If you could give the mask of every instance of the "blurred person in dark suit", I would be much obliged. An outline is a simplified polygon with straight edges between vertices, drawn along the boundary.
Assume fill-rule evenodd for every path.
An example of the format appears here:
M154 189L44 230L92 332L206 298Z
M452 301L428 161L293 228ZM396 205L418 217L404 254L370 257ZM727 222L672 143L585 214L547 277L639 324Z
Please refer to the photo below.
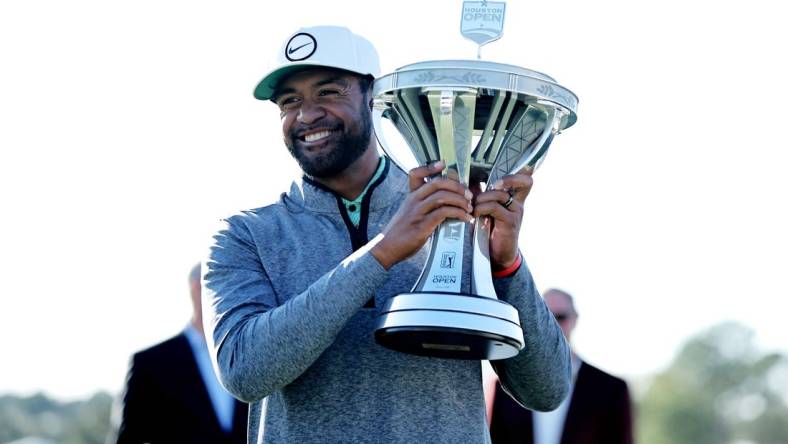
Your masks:
M626 382L583 361L572 351L573 385L570 395L556 410L549 412L533 412L520 406L497 383L492 403L491 434L492 444L524 443L531 444L633 444L633 430L631 400ZM554 315L566 338L571 341L571 336L577 322L578 316L572 296L562 290L550 289L543 296L547 306Z
M201 302L200 266L196 265L191 271L189 278L193 315L185 330L176 336L133 355L131 359L124 392L113 412L113 430L107 442L122 444L151 443L212 443L225 444L246 443L247 417L247 405L236 400L220 385L213 370L203 332Z

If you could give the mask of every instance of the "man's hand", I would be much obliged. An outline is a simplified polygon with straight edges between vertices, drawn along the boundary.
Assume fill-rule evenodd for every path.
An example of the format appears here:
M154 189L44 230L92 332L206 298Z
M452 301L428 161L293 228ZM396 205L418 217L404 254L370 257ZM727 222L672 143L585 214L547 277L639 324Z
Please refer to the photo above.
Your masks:
M523 204L533 185L532 173L534 169L526 167L518 173L505 176L486 191L477 195L475 199L474 217L489 216L482 222L490 227L490 257L493 269L504 269L514 264L517 259L518 251L518 239L523 216Z
M409 183L410 193L397 212L382 232L383 238L371 248L370 252L385 269L415 254L426 242L440 223L449 218L472 222L472 193L464 186L457 181L445 178L435 178L426 182L426 178L441 172L446 166L440 161L429 165L416 168L409 172Z

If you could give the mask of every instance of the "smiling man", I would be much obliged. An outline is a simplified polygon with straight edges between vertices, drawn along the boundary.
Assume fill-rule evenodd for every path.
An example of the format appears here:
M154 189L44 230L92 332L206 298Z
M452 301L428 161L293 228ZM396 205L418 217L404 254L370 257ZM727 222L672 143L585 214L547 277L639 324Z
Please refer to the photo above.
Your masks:
M362 77L338 69L322 68L317 70L302 71L289 76L275 92L271 99L280 107L283 127L284 142L306 176L320 182L344 196L359 194L379 162L377 149L370 149L372 142L372 124L368 104L368 94L373 80L372 76ZM367 168L361 171L349 167L359 160L358 166ZM315 106L304 106L304 101L314 101Z
M497 294L518 309L526 338L526 349L516 357L497 363L500 378L520 402L533 409L548 410L556 407L567 394L570 378L569 351L563 335L538 294L517 247L524 202L533 181L526 172L504 177L501 187L475 196L459 182L443 178L427 179L445 168L441 162L404 173L378 152L371 128L371 85L379 70L377 53L368 41L341 27L315 27L297 31L283 43L277 67L264 77L253 93L257 99L273 101L280 108L284 143L305 173L278 202L229 217L214 238L204 277L204 321L219 379L237 398L250 403L249 441L253 443L338 443L489 442L482 388L480 362L429 358L396 352L377 345L372 335L378 308L392 296L412 288L428 255L424 245L436 227L447 218L469 220L485 214L494 220L490 250L493 267L510 270L495 280Z

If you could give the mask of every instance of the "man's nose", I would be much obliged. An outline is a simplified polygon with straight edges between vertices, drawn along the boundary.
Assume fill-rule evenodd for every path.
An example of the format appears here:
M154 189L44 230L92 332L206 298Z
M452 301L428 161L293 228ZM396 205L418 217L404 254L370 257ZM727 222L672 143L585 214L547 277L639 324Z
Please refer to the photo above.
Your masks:
M312 124L320 119L325 116L326 112L324 108L319 104L311 100L304 100L299 108L299 112L297 118L300 123L308 124Z

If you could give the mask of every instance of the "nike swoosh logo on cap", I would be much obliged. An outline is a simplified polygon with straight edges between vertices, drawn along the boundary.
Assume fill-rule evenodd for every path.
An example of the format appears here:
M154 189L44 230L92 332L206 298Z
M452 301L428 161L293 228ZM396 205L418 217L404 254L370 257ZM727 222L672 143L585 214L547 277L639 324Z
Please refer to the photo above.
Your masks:
M309 42L307 43L294 48L288 48L288 54L290 55L302 48L303 48L309 45L313 44L313 42Z

